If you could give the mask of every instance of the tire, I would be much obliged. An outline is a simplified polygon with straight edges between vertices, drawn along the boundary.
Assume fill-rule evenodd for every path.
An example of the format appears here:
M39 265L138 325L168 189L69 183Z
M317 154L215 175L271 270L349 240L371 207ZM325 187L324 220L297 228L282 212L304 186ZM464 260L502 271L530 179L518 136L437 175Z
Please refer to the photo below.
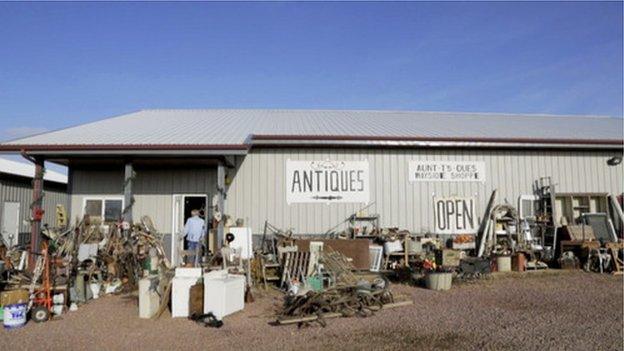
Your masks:
M34 322L39 323L40 323L44 322L48 320L50 316L50 313L48 309L44 306L37 306L32 309L31 314L31 318Z

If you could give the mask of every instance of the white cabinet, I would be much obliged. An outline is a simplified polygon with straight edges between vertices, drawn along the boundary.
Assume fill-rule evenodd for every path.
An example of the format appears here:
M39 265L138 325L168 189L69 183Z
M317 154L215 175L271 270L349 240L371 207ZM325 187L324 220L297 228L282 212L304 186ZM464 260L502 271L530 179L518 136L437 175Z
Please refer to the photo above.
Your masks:
M228 274L222 271L212 272L204 274L204 313L212 312L218 319L243 309L244 305L245 277L240 275L236 275Z

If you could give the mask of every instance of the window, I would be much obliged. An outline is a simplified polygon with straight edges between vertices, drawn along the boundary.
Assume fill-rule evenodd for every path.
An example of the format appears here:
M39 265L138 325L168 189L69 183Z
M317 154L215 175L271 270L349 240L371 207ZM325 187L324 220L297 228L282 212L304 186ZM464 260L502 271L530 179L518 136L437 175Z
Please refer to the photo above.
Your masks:
M104 200L104 213L105 221L116 221L121 218L123 207L123 200Z
M101 198L85 198L84 203L84 214L94 217L98 217L106 222L114 222L120 219L123 211L123 198L119 197L105 197Z

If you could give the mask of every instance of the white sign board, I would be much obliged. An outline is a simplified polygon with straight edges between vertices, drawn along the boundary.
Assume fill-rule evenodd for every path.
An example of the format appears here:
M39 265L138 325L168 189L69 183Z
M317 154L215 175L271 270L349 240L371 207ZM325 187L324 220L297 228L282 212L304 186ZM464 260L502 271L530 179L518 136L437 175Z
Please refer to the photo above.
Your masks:
M434 222L436 234L476 234L478 229L478 219L475 214L475 198L448 197L444 198L434 197Z
M419 161L413 160L409 162L409 182L423 182L436 181L441 182L445 181L454 182L485 182L485 163L481 161Z
M286 169L286 183L287 203L368 203L370 194L369 183L369 165L367 161L296 161L287 160Z

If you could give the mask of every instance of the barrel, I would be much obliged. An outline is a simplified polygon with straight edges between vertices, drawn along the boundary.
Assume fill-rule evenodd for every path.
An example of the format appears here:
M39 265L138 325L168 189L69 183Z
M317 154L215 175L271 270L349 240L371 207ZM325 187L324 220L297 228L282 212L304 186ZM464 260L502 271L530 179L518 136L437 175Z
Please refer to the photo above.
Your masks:
M451 287L452 277L452 273L436 272L432 272L427 274L426 279L426 287L429 289L439 291L449 290Z
M509 256L500 256L496 258L497 268L498 268L498 272L510 272L511 270L511 257Z
M12 329L21 327L26 324L27 304L12 304L4 306L4 319L3 324L6 329Z
M526 258L524 254L522 253L515 253L513 257L512 263L512 267L514 271L518 271L521 272L525 271L526 265Z

